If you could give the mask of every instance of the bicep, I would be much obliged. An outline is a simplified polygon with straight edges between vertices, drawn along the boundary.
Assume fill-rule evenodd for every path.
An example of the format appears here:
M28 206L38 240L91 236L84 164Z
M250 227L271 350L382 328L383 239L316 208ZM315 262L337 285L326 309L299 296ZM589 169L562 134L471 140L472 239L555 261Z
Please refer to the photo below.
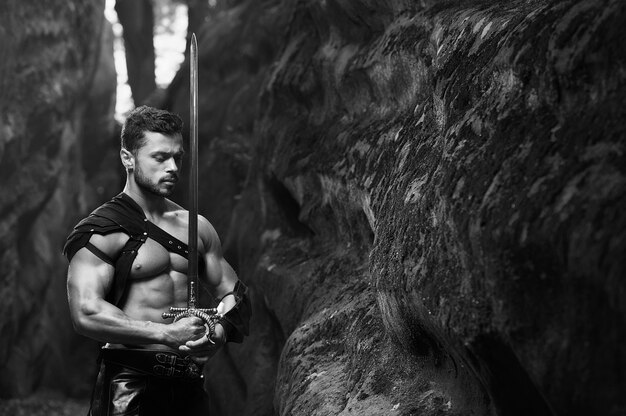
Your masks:
M238 279L236 273L229 263L221 256L218 256L210 253L204 258L206 259L207 273L207 278L210 286L210 290L214 292L214 296L219 297L221 293L225 294L233 289Z
M68 290L72 295L81 297L105 297L112 284L114 271L113 266L101 260L91 252L85 248L81 248L75 255L70 263L68 270Z
M229 263L224 259L222 251L221 243L216 231L208 221L202 217L199 217L199 223L202 234L201 235L205 249L204 257L206 269L206 275L209 285L209 289L216 298L233 290L234 286L238 279L236 273Z
M67 284L68 298L70 310L73 315L79 312L87 306L91 301L103 299L105 298L112 286L115 269L113 265L103 260L102 256L103 252L109 255L113 254L109 243L111 238L95 235L90 239L90 243L100 250L100 254L84 247L77 251L71 261L68 269Z

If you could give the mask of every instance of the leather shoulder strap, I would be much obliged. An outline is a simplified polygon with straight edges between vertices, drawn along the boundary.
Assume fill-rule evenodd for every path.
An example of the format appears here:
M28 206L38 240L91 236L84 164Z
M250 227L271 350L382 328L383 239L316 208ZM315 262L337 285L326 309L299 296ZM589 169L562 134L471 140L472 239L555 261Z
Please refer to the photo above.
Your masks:
M164 230L148 220L147 224L148 236L152 239L159 243L169 251L173 252L180 255L185 258L189 257L188 256L188 246L184 243Z

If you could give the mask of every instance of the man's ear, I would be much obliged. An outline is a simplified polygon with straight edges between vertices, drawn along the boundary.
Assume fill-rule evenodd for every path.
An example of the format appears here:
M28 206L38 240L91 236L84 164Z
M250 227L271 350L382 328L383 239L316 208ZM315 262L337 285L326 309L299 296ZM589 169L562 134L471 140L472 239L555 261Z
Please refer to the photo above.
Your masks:
M122 163L124 166L126 170L133 170L135 161L134 157L132 153L126 149L122 148L120 151L120 156Z

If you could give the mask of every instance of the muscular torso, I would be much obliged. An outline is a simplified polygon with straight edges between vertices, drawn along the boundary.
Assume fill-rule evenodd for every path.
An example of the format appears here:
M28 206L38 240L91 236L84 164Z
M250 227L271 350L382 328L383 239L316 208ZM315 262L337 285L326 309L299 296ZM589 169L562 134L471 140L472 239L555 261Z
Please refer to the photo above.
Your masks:
M169 321L162 318L162 312L168 312L170 307L187 307L187 275L188 263L186 259L178 254L169 251L153 239L149 238L139 249L127 281L127 295L123 303L119 307L132 319L164 323ZM181 211L166 214L156 225L183 242L187 242L187 214ZM111 237L123 241L122 246L129 237L124 234L120 233ZM158 344L142 346L145 348L164 349L168 347ZM204 253L203 243L199 238L198 243L198 253ZM125 348L120 344L109 344L110 347Z

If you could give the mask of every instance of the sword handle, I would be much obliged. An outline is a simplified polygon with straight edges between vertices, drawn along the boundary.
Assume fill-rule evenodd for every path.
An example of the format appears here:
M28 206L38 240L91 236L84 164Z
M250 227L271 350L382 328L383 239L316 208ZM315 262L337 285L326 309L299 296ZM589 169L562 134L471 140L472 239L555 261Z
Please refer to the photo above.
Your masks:
M215 333L215 325L223 315L218 313L216 308L190 308L170 307L170 312L166 312L162 314L163 319L174 318L174 322L175 322L185 317L194 316L201 318L209 328L209 340Z

